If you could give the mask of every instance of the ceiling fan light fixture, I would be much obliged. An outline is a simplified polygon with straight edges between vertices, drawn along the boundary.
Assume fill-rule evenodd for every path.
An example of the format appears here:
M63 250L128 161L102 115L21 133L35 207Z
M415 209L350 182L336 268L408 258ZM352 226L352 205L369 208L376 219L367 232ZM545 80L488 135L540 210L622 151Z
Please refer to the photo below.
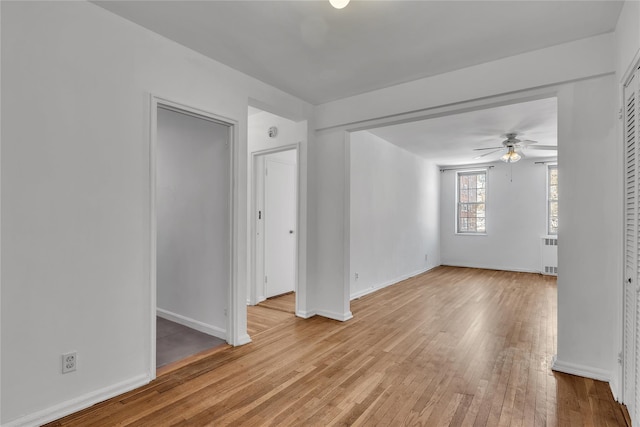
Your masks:
M501 157L500 160L507 163L514 163L520 160L521 159L521 155L516 152L513 146L509 147L508 152Z
M342 9L348 5L350 1L351 0L329 0L331 5L335 8L338 9Z

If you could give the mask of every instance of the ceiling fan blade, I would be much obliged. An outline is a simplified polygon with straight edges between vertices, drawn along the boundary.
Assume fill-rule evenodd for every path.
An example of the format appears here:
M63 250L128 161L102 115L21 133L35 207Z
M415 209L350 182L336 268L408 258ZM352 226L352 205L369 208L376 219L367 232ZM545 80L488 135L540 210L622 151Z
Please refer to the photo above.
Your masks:
M503 148L499 148L499 149L493 151L477 156L472 159L474 160L479 159L484 157L495 153L503 150Z
M485 148L480 148L472 149L475 151L492 150L497 150L505 148L503 147L489 147Z
M528 146L527 149L544 150L553 150L557 151L558 149L558 147L557 146L549 145L538 145L534 146Z
M527 146L525 145L536 144L538 143L538 141L530 140L521 140L520 143L521 144Z

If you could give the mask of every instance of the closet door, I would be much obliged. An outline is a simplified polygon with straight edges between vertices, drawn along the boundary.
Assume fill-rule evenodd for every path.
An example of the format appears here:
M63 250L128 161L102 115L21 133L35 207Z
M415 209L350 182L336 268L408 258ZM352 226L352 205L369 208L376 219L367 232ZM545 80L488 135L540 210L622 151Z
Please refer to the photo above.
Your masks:
M639 213L638 206L639 201L638 184L639 163L638 142L638 77L637 72L625 88L624 95L625 103L623 116L624 124L625 152L625 267L624 302L623 371L624 394L623 399L635 424L640 422L640 406L638 402L640 381L639 373L637 368L640 364L640 340L637 335L640 330L638 311L638 300L640 287L638 281L638 260L639 252L638 248L639 240L638 217Z

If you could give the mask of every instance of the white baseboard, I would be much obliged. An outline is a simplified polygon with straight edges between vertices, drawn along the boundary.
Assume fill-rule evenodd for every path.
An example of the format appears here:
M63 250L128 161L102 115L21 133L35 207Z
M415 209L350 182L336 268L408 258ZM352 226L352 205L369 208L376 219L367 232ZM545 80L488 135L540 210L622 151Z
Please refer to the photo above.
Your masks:
M338 313L329 311L321 310L316 310L316 314L325 317L335 320L341 321L345 321L349 320L353 318L351 311L349 311L345 313Z
M620 392L619 394L620 388L617 379L613 378L612 377L609 383L612 394L616 402L622 403L622 397Z
M605 370L558 360L555 354L553 358L552 370L559 372L593 379L606 382L610 382L611 376L611 372Z
M445 266L454 267L471 268L492 270L507 271L517 272L528 273L542 274L542 272L537 269L523 269L500 266L479 265L463 264L443 263L440 265Z
M378 284L374 285L369 288L350 294L350 300L356 299L372 293L384 288L392 285L407 279L424 273L431 270L437 266L433 266L428 268L415 271L411 273L405 274L388 281Z
M316 311L307 311L300 310L296 311L296 316L301 318L306 319L310 318L316 315L317 315Z
M3 427L24 427L39 426L87 408L95 404L125 393L149 383L150 379L148 375L144 374L122 382L112 385L61 403L29 415L24 416L4 424Z
M245 333L245 334L239 337L237 343L233 346L239 346L247 344L251 342L253 342L252 341L249 335Z
M207 334L217 337L226 341L228 340L227 333L224 329L189 318L188 317L159 308L157 308L156 312L159 317L172 321Z

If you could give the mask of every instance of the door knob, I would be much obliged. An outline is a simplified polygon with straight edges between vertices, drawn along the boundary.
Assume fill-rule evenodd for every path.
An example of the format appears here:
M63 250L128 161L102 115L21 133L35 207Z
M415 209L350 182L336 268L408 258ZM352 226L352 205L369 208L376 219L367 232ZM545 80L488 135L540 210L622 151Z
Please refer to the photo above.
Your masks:
M293 234L295 232L293 230L289 230L289 234Z

